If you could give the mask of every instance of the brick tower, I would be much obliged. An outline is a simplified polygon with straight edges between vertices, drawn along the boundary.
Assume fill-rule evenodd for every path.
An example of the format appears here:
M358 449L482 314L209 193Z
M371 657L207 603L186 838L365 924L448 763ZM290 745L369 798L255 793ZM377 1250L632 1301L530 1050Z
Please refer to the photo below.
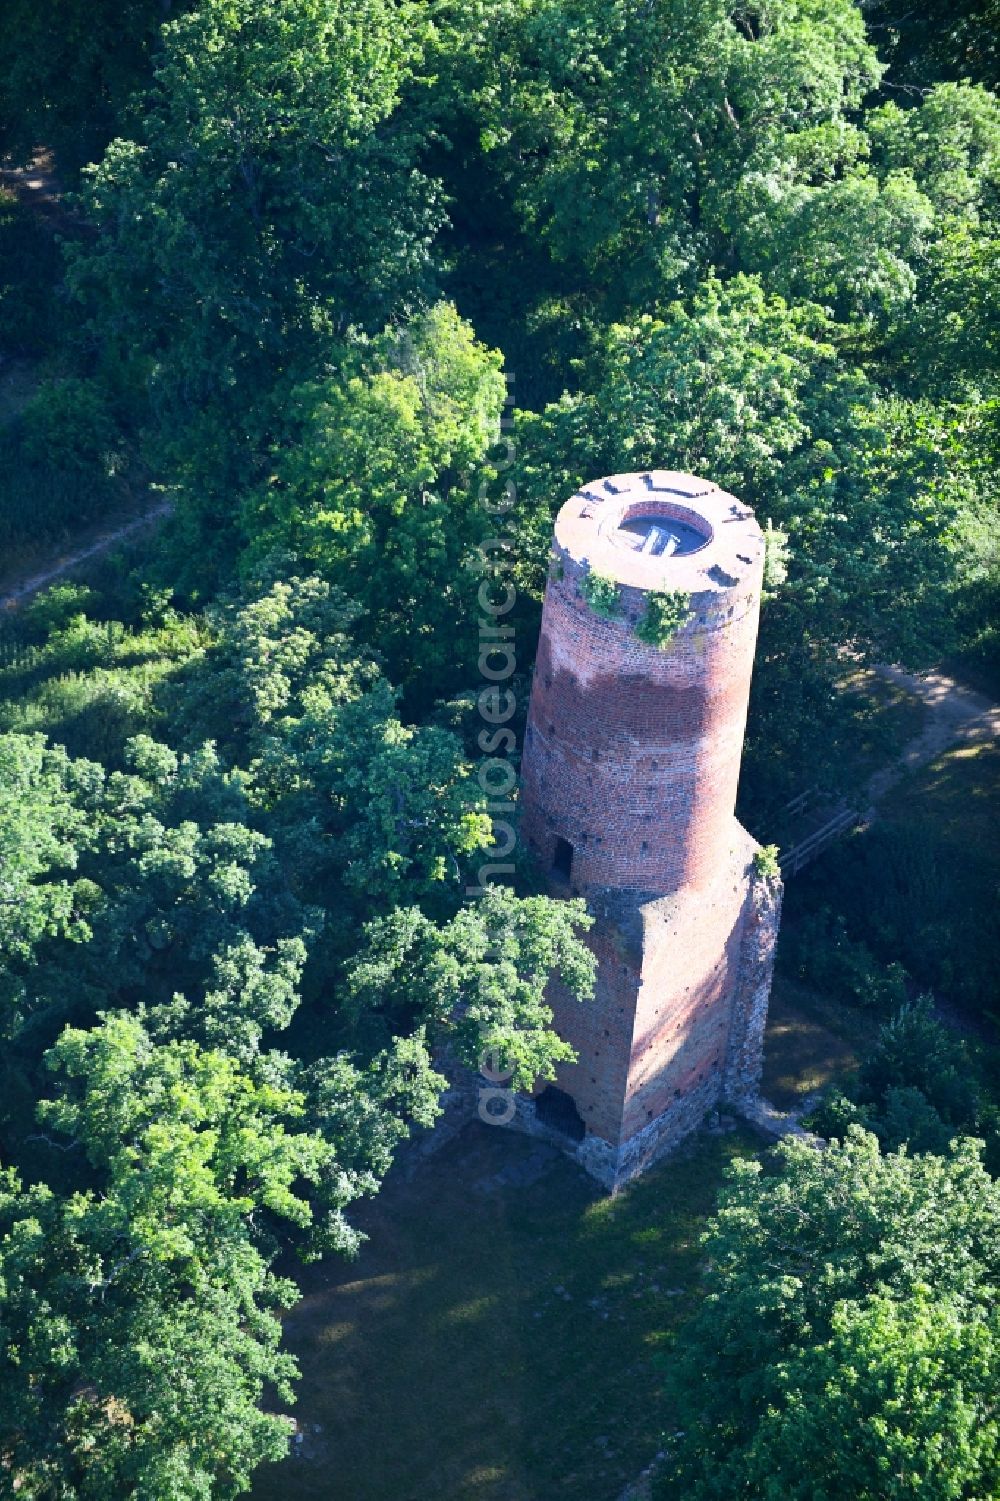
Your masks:
M576 1047L578 1057L535 1102L522 1102L523 1125L572 1134L580 1161L610 1189L622 1184L675 1144L724 1099L738 1104L756 1094L780 905L780 883L755 872L756 844L734 817L763 575L764 539L751 511L709 482L678 473L656 472L602 478L569 499L558 514L523 756L522 837L545 872L553 895L581 895L596 920L587 939L599 960L595 1001L582 1005L552 987L557 1029ZM668 639L643 640L664 593L686 618Z

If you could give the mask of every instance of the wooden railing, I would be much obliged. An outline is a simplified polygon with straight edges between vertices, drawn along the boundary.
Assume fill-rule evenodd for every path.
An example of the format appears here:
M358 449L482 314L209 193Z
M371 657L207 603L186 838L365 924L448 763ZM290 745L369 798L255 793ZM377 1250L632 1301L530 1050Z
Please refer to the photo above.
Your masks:
M795 817L803 812L815 794L815 788L811 788L804 791L791 800L782 810L782 817Z
M796 874L831 843L847 830L861 822L862 816L858 811L842 804L830 818L803 840L782 854L779 861L782 875L785 879Z

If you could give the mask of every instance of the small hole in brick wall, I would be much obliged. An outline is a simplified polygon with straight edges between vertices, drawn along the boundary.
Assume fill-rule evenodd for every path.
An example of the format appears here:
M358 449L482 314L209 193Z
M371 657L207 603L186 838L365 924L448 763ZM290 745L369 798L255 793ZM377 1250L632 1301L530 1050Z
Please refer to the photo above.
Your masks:
M568 879L571 874L574 852L572 844L564 838L559 837L556 841L553 855L552 868L554 872Z
M594 762L600 762L600 752L597 748L592 748L591 753L591 757Z
M535 1100L535 1108L536 1118L542 1123L574 1140L582 1140L586 1133L586 1126L578 1110L575 1102L569 1094L552 1085L548 1085Z
M552 736L555 732L554 724L550 723L548 726L548 734Z
M648 854L649 846L647 841L642 841L641 846L641 852L644 854Z

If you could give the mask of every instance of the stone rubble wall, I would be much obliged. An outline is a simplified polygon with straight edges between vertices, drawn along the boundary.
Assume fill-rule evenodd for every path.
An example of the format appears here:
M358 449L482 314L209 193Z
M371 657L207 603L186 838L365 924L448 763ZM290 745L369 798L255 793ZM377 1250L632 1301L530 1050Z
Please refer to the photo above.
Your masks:
M780 876L764 877L755 872L752 865L732 1005L728 1051L723 1082L723 1097L735 1104L755 1099L759 1091L763 1062L764 1037L774 966L783 892Z

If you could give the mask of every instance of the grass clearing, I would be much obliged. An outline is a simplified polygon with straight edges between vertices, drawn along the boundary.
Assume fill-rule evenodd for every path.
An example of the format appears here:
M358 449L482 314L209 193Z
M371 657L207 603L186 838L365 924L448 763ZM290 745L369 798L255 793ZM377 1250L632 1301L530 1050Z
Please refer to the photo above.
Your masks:
M770 1001L765 1041L762 1094L778 1108L786 1111L802 1104L805 1098L856 1067L875 1041L880 1019L825 997L818 991L780 972L775 977Z
M1000 790L1000 744L994 741L981 741L955 747L912 775L886 795L880 808L881 817L891 822L918 824L955 848L967 851L989 863L995 876L1000 879L1000 814L997 809Z
M544 1144L476 1123L406 1179L399 1171L358 1217L371 1238L354 1264L330 1262L304 1272L302 1301L286 1320L286 1345L299 1357L303 1376L295 1412L304 1434L299 1457L261 1469L253 1493L257 1501L283 1501L290 1495L326 1501L612 1501L656 1452L666 1419L654 1362L670 1348L671 1332L690 1307L702 1225L714 1206L727 1161L760 1150L758 1141L742 1130L698 1137L612 1200L576 1166Z

